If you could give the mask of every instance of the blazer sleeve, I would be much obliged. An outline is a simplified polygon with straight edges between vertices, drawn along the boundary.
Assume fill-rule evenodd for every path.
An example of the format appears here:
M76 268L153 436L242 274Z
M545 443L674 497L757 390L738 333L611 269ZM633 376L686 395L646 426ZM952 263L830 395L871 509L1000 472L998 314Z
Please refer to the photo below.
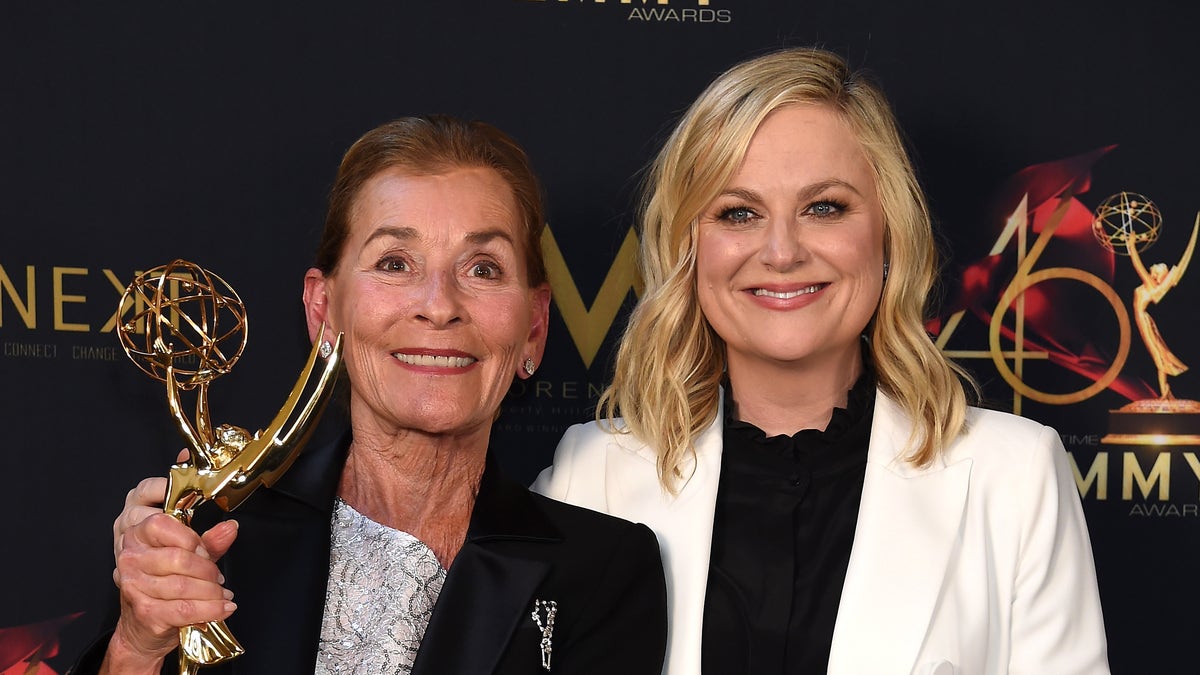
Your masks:
M113 631L109 630L95 640L71 666L65 671L65 675L95 675L99 673L104 660ZM179 672L174 651L166 657L160 670L161 675L175 675Z
M107 647L112 635L111 629L90 644L73 664L65 671L67 675L95 675L99 672L107 651Z
M1024 492L1019 501L1020 534L1017 566L1012 602L1012 640L1009 672L1013 675L1051 673L1063 675L1109 673L1105 632L1091 546L1079 496L1063 445L1054 429L1043 427L1037 441L1037 451L1026 454L1027 465L1023 484L1015 487Z
M565 501L567 494L566 488L569 484L571 452L563 449L574 427L569 428L555 451L552 464L541 471L530 487L532 491L557 500Z
M625 533L615 544L611 558L603 573L596 580L592 600L585 615L574 628L572 640L562 646L563 662L553 662L553 672L571 675L659 675L663 670L667 638L667 606L665 580L657 541L652 531L644 525L638 524L626 529Z

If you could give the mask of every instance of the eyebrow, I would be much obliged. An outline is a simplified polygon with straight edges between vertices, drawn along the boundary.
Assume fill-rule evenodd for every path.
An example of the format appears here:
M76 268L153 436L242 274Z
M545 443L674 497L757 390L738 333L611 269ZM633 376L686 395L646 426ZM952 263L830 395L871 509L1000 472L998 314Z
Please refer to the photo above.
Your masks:
M802 202L816 197L826 190L839 187L847 189L861 196L862 194L855 186L841 179L831 178L807 185L800 190L797 195ZM763 196L750 188L733 187L722 191L719 196L728 196L751 202L763 202Z
M515 246L512 238L509 233L496 227L491 229L468 233L465 238L466 241L478 245L484 244L499 239L511 245Z
M419 238L419 233L415 228L407 227L401 227L385 226L377 229L372 232L364 243L364 245L369 244L373 241L380 238L387 237L403 240L411 240Z

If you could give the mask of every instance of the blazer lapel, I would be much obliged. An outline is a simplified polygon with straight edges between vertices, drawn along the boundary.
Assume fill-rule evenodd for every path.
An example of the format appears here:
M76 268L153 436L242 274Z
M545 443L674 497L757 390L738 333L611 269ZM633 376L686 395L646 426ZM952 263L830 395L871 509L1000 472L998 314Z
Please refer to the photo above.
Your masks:
M530 615L536 590L549 573L551 563L511 554L501 543L519 541L553 542L562 540L562 536L545 517L526 490L502 477L490 457L473 510L466 541L451 566L424 636L412 671L412 675L442 675L446 673L491 673L495 671L519 623Z
M835 626L828 671L831 675L879 672L884 663L893 668L903 663L902 673L912 669L928 628L952 554L958 544L972 464L969 459L947 465L939 461L927 468L915 469L901 458L912 426L894 402L878 392L863 492L854 541Z

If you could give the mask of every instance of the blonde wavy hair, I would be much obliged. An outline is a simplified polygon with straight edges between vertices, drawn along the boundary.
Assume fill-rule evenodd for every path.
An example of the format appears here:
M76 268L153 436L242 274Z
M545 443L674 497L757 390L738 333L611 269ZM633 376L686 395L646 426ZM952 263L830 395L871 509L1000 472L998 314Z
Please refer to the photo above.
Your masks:
M702 314L696 288L697 220L703 209L726 187L739 168L756 129L773 110L793 104L825 105L836 111L858 139L873 171L885 222L884 256L891 266L876 313L867 329L879 388L900 405L914 423L905 458L916 466L928 465L965 427L968 388L977 389L968 375L939 351L924 330L925 307L937 277L937 255L928 208L890 107L880 88L833 53L813 48L791 48L741 62L715 79L688 109L649 169L641 208L639 266L645 289L629 320L618 349L613 380L601 396L596 413L598 422L619 433L631 433L657 450L660 481L668 491L676 492L695 439L718 415L719 387L726 364L724 344ZM624 424L612 424L620 414Z

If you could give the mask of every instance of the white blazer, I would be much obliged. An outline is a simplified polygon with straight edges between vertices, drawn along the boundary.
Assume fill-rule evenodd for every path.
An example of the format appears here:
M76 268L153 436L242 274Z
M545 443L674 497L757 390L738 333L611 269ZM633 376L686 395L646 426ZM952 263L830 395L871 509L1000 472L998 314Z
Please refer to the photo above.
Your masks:
M828 671L831 675L918 674L1015 674L1060 675L1108 673L1105 635L1092 554L1079 497L1061 440L1053 429L1013 415L971 408L967 431L931 466L918 469L901 459L912 425L895 402L877 393L861 505L833 636ZM723 414L718 419L697 438L679 495L672 496L658 484L655 451L628 434L612 434L594 422L570 427L559 444L552 466L542 472L532 489L550 497L647 524L657 533L666 570L670 615L666 675L698 675L701 671L701 638L715 502L721 466Z

